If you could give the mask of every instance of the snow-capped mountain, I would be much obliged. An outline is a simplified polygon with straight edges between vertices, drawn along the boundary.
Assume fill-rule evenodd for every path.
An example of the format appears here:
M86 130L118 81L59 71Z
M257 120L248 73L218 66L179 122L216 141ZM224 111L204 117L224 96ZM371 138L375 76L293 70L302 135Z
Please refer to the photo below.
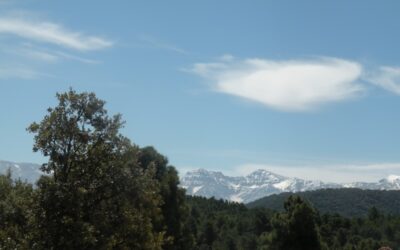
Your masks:
M356 183L345 184L325 183L321 181L304 180L297 178L292 178L281 176L265 170L257 170L246 176L240 177L232 177L226 176L220 172L209 171L202 169L187 172L181 179L181 186L186 189L188 194L192 195L208 197L214 197L218 199L224 199L239 202L247 203L269 195L285 192L297 192L314 190L328 188L335 188L352 187L364 189L396 190L400 190L400 176L396 176L392 175L375 183L356 182Z
M9 168L11 171L12 177L15 179L21 179L22 181L26 181L31 183L35 183L43 173L40 169L40 165L31 163L17 163L5 161L0 161L0 174L5 174Z
M285 192L297 192L329 188L354 188L367 189L390 190L400 190L400 176L391 175L377 182L358 182L345 184L325 183L321 181L306 180L286 177L264 170L257 170L246 176L236 177L225 176L222 172L209 171L202 169L187 172L181 179L181 186L187 190L187 194L192 195L208 197L212 197L239 202L247 203L269 195ZM31 163L18 163L0 160L0 174L5 174L10 168L13 178L18 179L25 180L31 183L35 183L43 173L40 169L40 165Z
M400 190L400 176L394 175L390 175L386 178L382 179L375 183L361 182L352 183L348 184L345 184L344 187L353 187L363 189L369 189L388 190Z

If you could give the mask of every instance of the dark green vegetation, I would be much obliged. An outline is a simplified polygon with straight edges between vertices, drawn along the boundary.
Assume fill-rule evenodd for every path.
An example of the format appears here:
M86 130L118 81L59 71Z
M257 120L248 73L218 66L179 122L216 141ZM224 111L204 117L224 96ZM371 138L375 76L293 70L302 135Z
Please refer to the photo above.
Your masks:
M344 188L342 189L326 189L296 193L299 196L306 200L321 213L337 213L343 216L349 217L364 216L366 217L371 207L375 207L382 212L387 214L400 215L400 191L368 190L364 190L352 188ZM248 208L263 207L279 211L284 211L283 203L293 193L282 193L280 194L268 196L247 204Z
M335 214L320 215L309 203L297 196L290 196L284 203L284 210L280 212L259 208L249 209L245 205L219 200L185 196L184 191L178 187L179 181L175 168L169 165L167 159L151 147L139 148L118 132L122 124L120 115L109 117L103 103L94 94L84 93L80 94L72 91L57 95L59 103L55 108L51 108L40 123L34 123L27 129L34 134L34 151L38 151L48 158L48 162L41 169L51 175L40 177L35 187L27 183L13 180L10 174L0 176L0 249L186 249L233 249L249 250L254 249L308 249L376 249L384 245L394 247L400 245L400 217L384 215L372 207L367 217L349 219Z
M345 218L337 214L325 214L321 215L299 196L290 196L284 203L284 209L281 213L263 208L247 208L243 205L220 200L197 197L188 197L188 203L191 209L191 219L198 223L193 223L200 249L209 249L205 245L212 245L214 249L280 249L284 250L317 249L376 250L383 246L388 246L394 249L399 249L400 243L400 216L385 215L375 208L370 208L366 217Z

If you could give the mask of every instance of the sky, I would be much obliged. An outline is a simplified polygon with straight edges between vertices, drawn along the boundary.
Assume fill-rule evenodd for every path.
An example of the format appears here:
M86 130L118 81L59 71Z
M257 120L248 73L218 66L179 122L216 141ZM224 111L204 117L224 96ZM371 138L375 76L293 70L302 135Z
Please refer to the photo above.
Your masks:
M121 132L139 146L151 145L167 157L180 173L199 168L221 171L228 175L243 175L260 168L287 176L338 182L363 181L376 181L390 174L400 175L400 28L399 1L213 1L76 1L0 0L0 160L41 163L46 160L39 154L32 151L33 137L25 130L32 121L41 121L48 107L56 105L55 93L67 91L71 87L77 91L95 92L97 96L107 102L107 108L111 114L121 113L126 124Z

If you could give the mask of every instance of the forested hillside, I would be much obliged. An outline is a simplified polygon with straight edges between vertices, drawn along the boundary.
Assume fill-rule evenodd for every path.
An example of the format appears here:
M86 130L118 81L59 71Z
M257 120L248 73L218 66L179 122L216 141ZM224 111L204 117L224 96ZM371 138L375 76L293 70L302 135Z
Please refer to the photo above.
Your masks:
M185 196L185 191L178 186L179 180L175 168L168 164L167 158L151 147L139 147L118 132L123 124L120 115L109 116L103 102L92 93L78 93L72 90L65 93L57 94L58 106L51 108L40 122L31 124L28 129L34 136L34 150L42 153L49 161L42 166L43 171L49 174L40 178L36 186L12 179L11 174L0 175L0 249L155 249L192 250L222 249L238 250L265 249L288 250L338 249L375 250L382 246L396 247L400 245L400 217L384 214L372 207L365 218L346 218L339 215L321 214L299 196L289 196L283 203L283 211L278 212L261 208L249 208L242 204L219 200Z
M321 213L337 213L343 216L350 217L361 217L366 216L371 208L374 207L387 214L393 214L400 215L400 191L372 190L364 190L352 188L345 188L341 189L326 189L295 193L306 200ZM268 196L247 204L247 206L251 208L256 207L263 207L279 211L284 210L283 203L293 193L283 193L280 194Z
M192 227L197 237L197 245L194 249L267 249L282 250L315 249L376 250L383 246L388 246L396 250L400 244L400 216L385 215L375 208L371 208L366 217L349 218L334 214L320 214L298 196L290 196L281 204L284 208L282 212L277 212L263 208L247 208L241 204L220 200L210 199L199 197L188 197L188 202L191 212Z

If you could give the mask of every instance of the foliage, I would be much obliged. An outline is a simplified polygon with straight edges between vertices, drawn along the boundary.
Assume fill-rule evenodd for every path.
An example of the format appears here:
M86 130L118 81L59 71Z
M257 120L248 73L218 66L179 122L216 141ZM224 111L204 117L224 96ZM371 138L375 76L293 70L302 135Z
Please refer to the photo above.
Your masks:
M193 236L190 230L187 230L185 222L188 215L188 208L185 203L185 194L184 190L178 187L179 181L178 174L174 167L168 165L168 161L167 158L160 154L152 147L145 147L140 150L138 160L139 165L144 169L154 169L155 173L154 178L157 182L159 186L159 193L161 197L161 217L154 227L159 231L165 231L165 235L166 239L163 246L163 249L185 250L189 248L193 245Z
M247 209L245 205L238 203L221 200L217 200L213 198L209 199L200 197L186 197L190 208L190 218L192 231L196 237L196 243L194 249L256 249L258 245L258 237L265 231L270 229L270 219L272 212L262 209Z
M27 249L31 230L29 220L31 212L31 207L33 203L32 197L33 191L32 185L26 183L19 180L15 181L11 179L11 173L10 171L5 175L0 175L0 249Z
M298 196L290 196L284 203L285 213L277 213L273 216L271 221L273 230L264 234L261 238L263 245L262 249L281 249L316 250L321 249L320 243L315 221L316 221L316 214L312 207L305 202Z

